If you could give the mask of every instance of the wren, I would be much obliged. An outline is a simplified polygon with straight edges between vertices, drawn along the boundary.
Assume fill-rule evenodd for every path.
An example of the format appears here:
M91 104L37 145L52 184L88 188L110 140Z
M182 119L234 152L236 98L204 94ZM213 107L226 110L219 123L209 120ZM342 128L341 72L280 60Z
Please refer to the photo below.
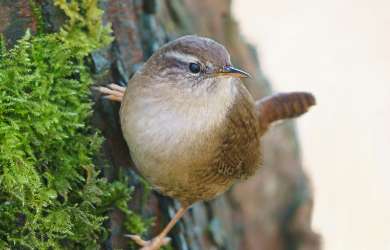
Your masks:
M123 135L128 145L132 158L141 174L145 177L155 190L180 201L182 207L171 221L157 237L150 241L145 241L135 235L130 236L145 250L158 249L168 241L166 237L170 230L192 204L198 201L210 200L223 193L237 181L244 180L253 175L262 164L261 144L260 139L274 121L296 117L306 112L316 101L311 93L299 92L278 94L255 101L240 79L249 77L249 74L232 66L229 54L225 47L211 39L197 36L184 36L165 45L153 54L128 83L127 89L113 84L98 89L109 99L121 102L120 119Z

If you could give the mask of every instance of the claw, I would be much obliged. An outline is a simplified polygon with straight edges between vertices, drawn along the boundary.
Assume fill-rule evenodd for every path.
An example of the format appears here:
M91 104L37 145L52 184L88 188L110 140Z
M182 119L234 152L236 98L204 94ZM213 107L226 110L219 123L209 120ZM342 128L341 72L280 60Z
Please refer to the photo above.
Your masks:
M154 238L150 241L144 241L140 236L136 235L125 235L125 236L130 238L136 242L136 243L142 247L140 250L156 250L160 249L160 247L165 245L169 243L171 238L165 237L174 226L181 217L182 217L189 207L189 205L185 205L187 206L182 207L177 211L175 215L168 224L157 237Z
M92 89L97 91L103 94L104 98L114 101L122 102L122 101L126 88L118 85L116 84L110 83L112 84L107 85L107 87L101 87L103 86L96 87L92 87Z
M111 89L119 91L123 93L125 92L126 88L113 83L112 83L108 85Z
M131 239L137 244L142 247L140 250L156 250L160 249L161 246L164 246L168 244L171 240L169 237L162 238L158 237L155 237L154 239L147 241L143 240L139 235L125 235L125 237L127 237Z

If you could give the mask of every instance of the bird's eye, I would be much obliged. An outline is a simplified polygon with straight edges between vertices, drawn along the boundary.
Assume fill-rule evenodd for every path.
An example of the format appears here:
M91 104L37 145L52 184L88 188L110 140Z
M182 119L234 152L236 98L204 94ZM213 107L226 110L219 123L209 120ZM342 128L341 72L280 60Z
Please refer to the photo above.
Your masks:
M189 66L190 71L195 74L199 73L201 71L201 67L199 63L190 63Z

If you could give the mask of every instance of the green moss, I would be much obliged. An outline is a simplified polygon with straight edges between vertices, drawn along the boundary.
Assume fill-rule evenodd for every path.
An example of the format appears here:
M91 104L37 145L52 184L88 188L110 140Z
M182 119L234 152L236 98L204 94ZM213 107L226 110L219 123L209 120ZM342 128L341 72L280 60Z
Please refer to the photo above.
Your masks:
M5 39L3 35L3 34L0 33L0 62L2 58L6 51L6 46Z
M36 2L36 0L29 0L29 4L31 7L32 12L35 20L36 20L37 25L37 33L39 34L43 32L44 30L44 23L41 11L39 7Z
M126 194L126 192L115 192L118 194L125 194L125 196L118 199L116 200L120 201L115 203L116 206L125 216L123 223L124 227L125 228L127 232L131 232L132 234L136 234L141 235L147 232L148 227L149 228L153 221L153 219L145 219L143 218L139 215L128 209L127 204L126 200L125 202L126 197L130 197L130 196L133 191L131 188L130 193ZM122 172L118 175L120 175L120 183L128 183L128 179L126 175ZM143 195L149 196L148 191L145 187L143 189L144 191ZM120 186L116 185L120 188L124 188L120 185Z
M52 34L40 33L36 36L31 36L29 32L9 51L5 50L4 39L0 36L0 231L0 249L97 249L110 233L103 225L108 210L115 206L122 210L127 216L126 218L136 224L138 233L145 231L145 227L127 207L131 192L126 183L118 181L111 183L100 177L93 163L93 158L97 153L102 139L94 129L88 125L92 109L88 91L92 80L88 67L84 65L84 58L95 49L108 45L111 40L110 27L101 25L101 13L95 0L64 1L56 0L55 4L65 12L69 19L60 32Z

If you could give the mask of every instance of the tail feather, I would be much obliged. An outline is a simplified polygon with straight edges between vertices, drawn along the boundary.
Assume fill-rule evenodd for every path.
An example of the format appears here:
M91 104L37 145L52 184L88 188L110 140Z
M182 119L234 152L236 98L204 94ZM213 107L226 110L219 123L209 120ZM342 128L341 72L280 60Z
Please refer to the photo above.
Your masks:
M310 107L316 104L315 97L311 93L303 92L292 92L288 93L279 93L262 99L257 101L256 105L259 112L260 125L262 135L266 132L269 126L275 121L297 117L307 112Z

